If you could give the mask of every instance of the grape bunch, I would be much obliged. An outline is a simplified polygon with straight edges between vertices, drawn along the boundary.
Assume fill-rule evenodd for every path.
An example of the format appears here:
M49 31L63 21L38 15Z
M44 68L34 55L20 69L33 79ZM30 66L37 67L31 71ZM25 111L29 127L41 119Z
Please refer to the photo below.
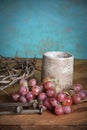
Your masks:
M23 102L21 103L30 102L34 100L37 100L38 103L37 108L43 108L43 110L48 110L53 112L57 115L66 114L68 114L72 112L72 105L74 104L78 104L85 100L86 98L87 100L87 91L82 88L84 87L80 84L74 84L71 89L65 90L59 91L61 92L56 92L55 89L55 84L52 79L48 80L43 80L43 82L41 83L37 83L37 80L34 78L33 78L29 80L22 79L20 80L19 85L20 86L18 91L13 93L12 94L12 99L17 102Z

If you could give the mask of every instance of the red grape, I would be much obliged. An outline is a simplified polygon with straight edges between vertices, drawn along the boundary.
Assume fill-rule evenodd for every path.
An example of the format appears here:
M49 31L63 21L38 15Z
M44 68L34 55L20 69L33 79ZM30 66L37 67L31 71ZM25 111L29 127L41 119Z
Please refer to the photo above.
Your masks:
M57 105L54 109L55 114L58 115L64 114L63 106L61 105Z
M46 91L47 96L50 97L54 97L55 93L55 91L50 89Z
M48 110L52 110L52 107L50 103L49 98L46 98L43 103L43 104Z
M26 96L26 98L29 102L30 101L34 99L34 94L33 96L32 92L28 92Z
M81 103L81 101L85 101L86 100L83 100L87 98L87 90L83 90L83 86L80 84L74 84L72 89L66 90L64 93L64 90L60 91L59 93L55 92L55 84L52 79L48 78L45 78L42 83L38 83L38 85L36 79L33 78L28 81L24 79L21 79L19 83L20 87L18 92L12 93L12 97L14 101L19 101L23 103L30 102L32 102L33 98L37 102L33 103L32 107L35 108L43 108L43 110L47 110L47 109L52 111L53 110L56 115L67 114L71 113L72 111L71 105L74 103L75 104ZM28 87L29 84L30 90Z
M17 92L13 92L15 93L12 93L12 98L14 101L18 101L20 96L21 95Z
M43 92L38 94L38 99L41 101L43 101L47 98L46 93Z
M27 80L23 79L21 79L19 83L20 87L23 86L28 87L28 83Z
M65 114L68 114L72 112L71 106L64 106L63 109Z
M35 86L31 88L33 89L31 90L34 96L35 94L36 96L41 92L41 88L39 86Z
M63 100L62 104L65 106L71 106L73 101L72 102L72 98L68 96Z
M19 90L19 93L22 95L26 95L29 91L28 87L22 86L21 86Z
M58 105L58 103L56 99L54 98L50 98L50 101L49 99L51 106L53 106L54 107Z
M81 98L81 99L85 99L87 96L87 90L82 90L79 92L77 93L80 94Z
M40 92L43 92L43 85L41 83L36 86L40 87Z
M23 103L26 103L27 101L26 97L24 96L20 96L19 101Z
M63 102L66 97L66 94L62 92L61 92L57 94L57 98L56 96L58 102Z
M72 96L73 102L73 103L77 104L81 102L81 98L80 94L75 94Z
M36 79L32 78L34 79L30 79L29 82L29 86L35 86L37 82Z
M50 89L54 89L54 83L51 81L47 81L49 82L46 82L43 84L45 89L47 90Z
M80 84L74 84L74 86L73 87L76 92L80 92L78 91L82 90L83 86Z

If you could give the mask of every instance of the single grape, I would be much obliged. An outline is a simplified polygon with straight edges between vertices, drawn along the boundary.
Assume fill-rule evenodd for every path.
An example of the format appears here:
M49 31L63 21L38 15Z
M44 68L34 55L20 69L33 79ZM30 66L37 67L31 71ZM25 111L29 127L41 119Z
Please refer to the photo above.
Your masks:
M63 100L62 104L65 106L71 106L73 102L72 98L69 96L68 96Z
M81 90L83 92L87 95L87 90L83 90L85 89Z
M68 114L72 112L71 106L64 106L63 109L65 114Z
M30 87L31 86L36 86L37 82L36 79L33 78L28 81Z
M74 91L79 92L81 89L82 91L83 86L80 84L74 84L73 89L74 87Z
M43 92L42 89L43 88L39 85L36 86L39 88L39 93Z
M26 97L24 96L20 96L19 101L23 103L26 103L27 101Z
M20 96L21 95L17 92L13 92L15 93L12 93L12 98L14 101L18 101Z
M45 82L43 85L46 90L50 89L54 89L54 83L51 81L47 81L49 82Z
M33 95L37 95L36 96L41 92L41 88L40 87L36 85L37 86L32 87L32 91L31 89Z
M50 97L54 97L55 93L55 91L50 89L49 88L46 92L47 96Z
M30 101L34 99L34 94L33 96L32 92L28 92L26 96L26 98L29 102Z
M87 95L87 90L80 90L82 91L78 92L83 100L84 99L85 99Z
M58 105L59 104L55 98L51 98L49 99L51 106L53 106L54 107Z
M44 84L40 83L36 86L40 87L40 92L43 92L44 90L43 85Z
M81 98L80 94L75 94L72 96L73 102L73 103L77 104L81 102Z
M56 115L60 115L64 114L63 106L61 105L57 105L54 109L54 111Z
M43 103L43 104L48 110L52 110L53 108L50 103L49 98L46 98Z
M19 93L22 95L26 95L29 91L29 89L27 87L23 86L21 86L19 90Z
M56 98L58 102L63 102L66 97L66 94L62 92L61 92L57 94Z
M21 79L19 83L20 87L23 86L28 87L28 83L27 80L23 79Z
M43 92L38 94L38 99L41 101L43 101L47 98L46 93Z

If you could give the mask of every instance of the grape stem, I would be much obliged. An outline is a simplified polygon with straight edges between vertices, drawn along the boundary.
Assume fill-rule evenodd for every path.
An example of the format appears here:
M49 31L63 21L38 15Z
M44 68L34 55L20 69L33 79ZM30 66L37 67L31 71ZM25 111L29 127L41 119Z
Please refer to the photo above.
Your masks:
M80 103L85 102L87 101L87 98L84 99L80 101L82 102Z

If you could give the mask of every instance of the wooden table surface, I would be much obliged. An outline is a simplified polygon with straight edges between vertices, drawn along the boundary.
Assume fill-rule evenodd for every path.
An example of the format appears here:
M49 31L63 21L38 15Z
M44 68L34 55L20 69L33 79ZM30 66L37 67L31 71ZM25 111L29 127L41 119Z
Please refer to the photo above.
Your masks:
M23 129L30 130L45 130L43 129L54 130L56 129L61 130L67 130L67 129L71 130L75 129L80 130L86 130L87 128L87 102L85 102L78 105L73 105L72 110L73 108L73 112L71 114L67 114L59 116L57 116L52 113L48 111L43 112L43 114L41 115L37 114L19 115L0 115L0 130L25 130ZM87 60L75 60L74 69L74 83L81 83L83 85L84 89L87 89ZM10 101L10 99L7 95L0 92L0 101L2 102L6 101ZM35 72L35 76L39 81L41 77L41 72L37 71ZM18 86L16 87L11 87L6 90L7 91L10 93L11 92L16 90ZM38 60L37 65L38 69L42 70L41 69L41 65L42 61L40 60Z

